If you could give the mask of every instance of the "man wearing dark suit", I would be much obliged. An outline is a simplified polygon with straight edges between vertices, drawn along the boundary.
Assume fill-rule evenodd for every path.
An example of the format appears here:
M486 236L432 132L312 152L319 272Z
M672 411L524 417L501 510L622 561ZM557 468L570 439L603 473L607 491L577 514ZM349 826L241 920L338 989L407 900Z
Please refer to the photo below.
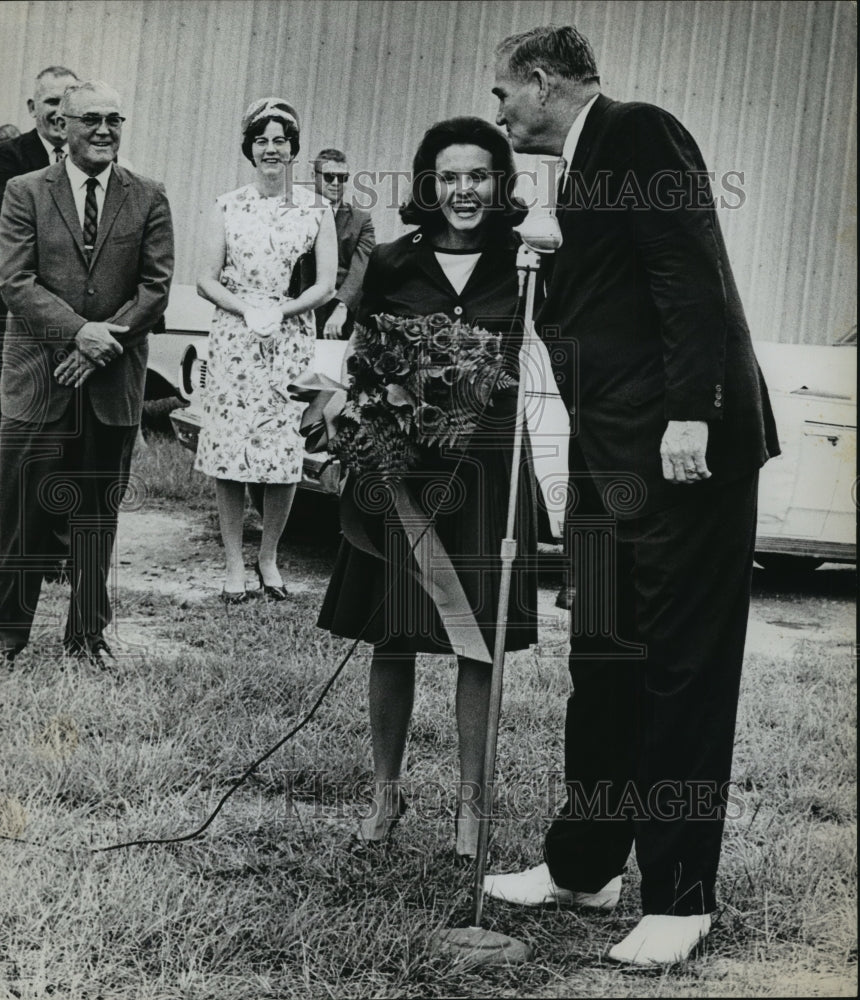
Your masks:
M348 339L351 334L361 297L362 284L370 253L375 244L374 227L369 213L344 200L345 185L349 178L349 168L345 154L338 149L328 148L320 151L314 162L314 182L316 191L330 201L334 210L338 244L338 268L334 298L315 311L318 337L329 339Z
M571 413L569 544L577 592L571 618L570 667L573 683L565 731L566 806L550 827L544 844L545 863L523 873L487 877L488 894L523 905L561 903L608 910L618 901L622 871L634 842L642 878L643 920L608 956L614 960L645 966L684 960L709 931L727 796L753 561L758 469L779 450L767 392L754 355L700 153L691 135L666 111L648 104L615 102L602 95L592 49L575 28L538 28L501 42L496 70L497 124L506 126L515 150L564 157L557 212L564 243L553 259L536 325L550 352L562 397Z
M35 121L35 129L0 144L0 205L7 182L12 178L47 166L51 163L61 161L66 155L66 141L65 130L57 120L57 112L64 89L78 80L76 74L66 67L54 65L44 69L36 76L33 96L27 102L28 110ZM68 532L59 522L55 530L54 547L58 554L58 562L46 572L46 578L59 580L65 577L65 556L68 545ZM0 297L0 367L2 367L2 354L7 308Z
M68 654L99 661L109 651L103 634L111 616L106 584L120 500L127 482L131 452L140 415L146 366L148 332L165 310L173 266L173 237L169 206L162 187L114 164L123 128L118 95L104 83L76 84L65 91L58 116L68 132L67 160L9 181L0 214L0 289L10 311L0 385L0 655L10 662L28 641L43 574L52 554L45 552L49 530L58 517L70 516L72 592L64 642Z
M66 154L66 142L65 131L57 121L57 111L65 88L79 79L73 71L61 66L51 66L41 71L36 78L33 96L27 103L28 109L37 124L33 130L0 143L0 201L1 205L6 185L11 178L40 169L64 158ZM5 306L0 298L0 356L2 356L3 331L6 312Z
M13 177L42 168L65 157L66 145L65 131L57 120L57 112L64 90L79 79L72 70L61 66L51 66L42 70L36 77L34 93L27 103L29 112L35 120L35 129L0 144L0 203L7 183Z

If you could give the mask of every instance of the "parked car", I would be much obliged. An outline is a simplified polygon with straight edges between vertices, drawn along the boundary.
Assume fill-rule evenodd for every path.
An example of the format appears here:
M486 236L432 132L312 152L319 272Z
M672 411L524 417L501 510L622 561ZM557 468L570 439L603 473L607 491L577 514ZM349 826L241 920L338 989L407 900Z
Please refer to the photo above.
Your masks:
M856 563L857 468L857 363L856 326L831 346L756 342L755 348L769 388L779 432L782 454L765 465L760 478L756 560L766 569L785 571L812 570L825 561Z
M755 346L770 391L779 429L783 455L767 463L761 474L756 558L764 568L781 570L811 570L824 561L856 562L856 328L833 346L757 342ZM542 538L559 544L562 535L567 473L568 419L555 384L545 346L535 342L526 371L526 416L540 494ZM166 333L153 336L153 346L176 366L166 379L188 404L169 413L177 438L186 447L195 450L200 424L200 392L206 381L207 350L206 337L212 307L187 286L180 286L172 293ZM304 455L303 488L337 495L340 481L339 465L326 455ZM339 379L345 342L317 340L315 370Z
M163 331L151 334L149 340L149 353L145 385L142 423L145 430L171 431L169 415L175 409L186 405L188 396L181 379L182 361L188 349L199 344L205 345L214 306L198 296L194 285L172 285L168 306L164 316Z

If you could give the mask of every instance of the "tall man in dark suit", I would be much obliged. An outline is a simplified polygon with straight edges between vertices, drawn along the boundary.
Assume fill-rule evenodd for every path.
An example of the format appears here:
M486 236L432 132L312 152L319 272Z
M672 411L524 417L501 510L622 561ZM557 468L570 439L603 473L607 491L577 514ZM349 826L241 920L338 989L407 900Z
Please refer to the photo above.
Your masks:
M316 191L331 203L335 216L338 244L338 266L335 295L329 302L315 311L318 337L329 339L349 339L360 301L363 280L370 254L375 244L375 234L370 214L344 199L345 186L350 177L346 155L338 149L328 148L320 151L314 162L314 183Z
M615 102L602 95L592 49L575 28L538 28L501 42L496 69L497 123L506 127L515 150L564 157L557 213L564 241L547 274L546 297L536 320L571 415L569 539L577 592L571 618L570 667L574 689L567 708L565 762L568 802L545 836L545 863L524 873L487 877L488 894L523 905L557 903L607 909L618 901L622 871L633 843L642 876L643 919L608 955L614 960L649 966L685 959L709 931L727 796L754 550L758 469L778 448L772 413L729 264L702 158L693 138L671 114L648 104Z
M70 654L98 661L108 651L103 632L111 616L106 584L116 526L117 509L127 481L131 452L140 416L147 357L147 334L166 308L174 258L171 216L163 187L114 164L123 128L118 94L102 82L76 84L64 91L58 119L67 132L69 153L65 161L9 181L0 214L0 290L10 310L0 388L0 655L10 662L28 641L45 565L51 563L46 548L50 527L59 516L71 518L72 591L64 644Z

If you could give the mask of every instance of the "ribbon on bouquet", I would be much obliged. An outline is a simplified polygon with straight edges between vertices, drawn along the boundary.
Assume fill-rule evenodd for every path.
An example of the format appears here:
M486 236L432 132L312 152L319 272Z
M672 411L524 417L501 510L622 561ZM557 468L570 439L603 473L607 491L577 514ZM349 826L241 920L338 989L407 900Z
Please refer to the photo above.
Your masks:
M398 479L395 484L395 507L418 567L418 579L434 602L454 652L460 656L491 664L492 658L458 576L432 522L415 501L404 482Z
M434 603L453 652L457 655L487 663L492 663L492 657L455 569L435 529L432 520L415 501L405 482L400 477L387 479L386 484L390 487L395 511L408 541L415 565L403 569L415 578ZM353 546L383 561L386 557L369 535L364 524L364 515L354 501L351 491L345 490L341 503L341 521L344 535Z
M391 477L385 481L391 487L395 511L409 543L415 566L405 568L418 582L435 604L452 649L457 655L491 664L492 658L461 583L431 519L415 501L406 484L400 477ZM321 373L308 372L286 387L290 397L308 404L302 416L300 428L308 453L324 452L337 430L337 420L346 402L347 389L338 382ZM341 500L341 519L345 537L357 548L379 559L387 558L367 533L363 513L354 502L350 490L345 490Z
M336 422L346 403L347 391L344 386L324 374L308 371L286 387L291 399L308 404L302 416L299 430L305 441L305 450L312 454L326 451L330 440L337 432Z

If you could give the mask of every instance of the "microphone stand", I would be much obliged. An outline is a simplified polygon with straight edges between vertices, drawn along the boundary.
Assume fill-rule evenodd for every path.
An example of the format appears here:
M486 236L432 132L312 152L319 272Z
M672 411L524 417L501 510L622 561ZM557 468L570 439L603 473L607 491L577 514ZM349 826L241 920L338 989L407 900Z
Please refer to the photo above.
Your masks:
M515 524L523 440L526 429L525 410L525 375L530 347L536 337L534 325L534 300L540 253L553 253L562 243L561 233L556 219L553 215L526 222L520 231L523 242L518 251L516 264L518 273L520 301L525 290L524 331L519 353L519 374L506 529L500 552L502 566L485 745L478 844L475 867L472 920L471 926L437 931L432 943L436 951L472 966L494 964L516 964L529 961L532 956L531 948L518 939L481 927L484 894L483 886L487 857L504 668L505 644L513 562L516 554Z
M523 335L519 353L519 375L508 504L506 532L501 542L500 556L502 564L490 692L482 783L483 789L475 870L473 905L473 926L480 927L483 909L483 884L486 865L493 794L497 743L503 683L505 649L512 569L517 550L515 526L523 437L526 431L525 412L525 375L531 342L535 335L533 318L536 278L539 267L539 255L523 243L518 250L517 265L520 293L526 284L526 294Z

